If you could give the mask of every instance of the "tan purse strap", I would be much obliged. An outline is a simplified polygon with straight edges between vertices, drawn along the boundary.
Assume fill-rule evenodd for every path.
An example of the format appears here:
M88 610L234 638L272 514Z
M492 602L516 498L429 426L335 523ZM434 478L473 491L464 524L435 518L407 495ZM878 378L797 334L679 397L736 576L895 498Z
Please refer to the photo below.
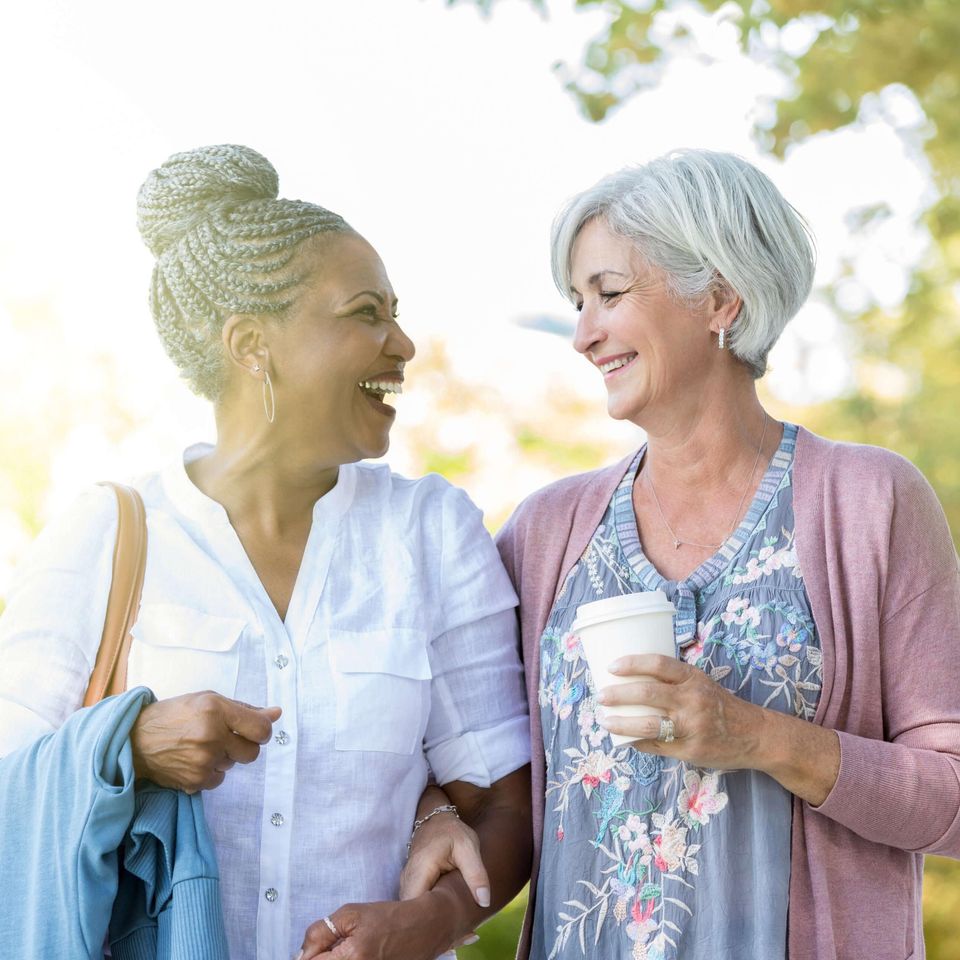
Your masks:
M138 615L146 562L147 535L145 510L142 499L136 490L120 484L106 482L101 485L113 488L118 502L118 524L112 571L112 579L103 630L96 660L83 703L84 706L90 706L109 696L121 693L126 689L127 665L132 637L131 630Z

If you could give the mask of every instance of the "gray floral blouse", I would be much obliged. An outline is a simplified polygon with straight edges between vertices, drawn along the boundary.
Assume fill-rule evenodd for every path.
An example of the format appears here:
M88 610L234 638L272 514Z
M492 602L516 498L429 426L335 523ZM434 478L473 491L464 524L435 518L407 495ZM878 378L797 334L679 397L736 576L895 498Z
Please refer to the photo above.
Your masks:
M743 522L722 548L683 581L665 581L642 553L632 502L632 486L644 452L641 448L619 486L588 547L566 580L542 636L539 693L547 767L546 813L531 957L536 960L585 956L637 960L742 960L745 956L774 960L785 957L791 826L791 795L772 778L752 770L726 771L703 769L624 746L616 748L596 722L596 692L577 637L569 631L580 603L641 590L662 589L676 607L675 628L678 655L745 700L810 720L815 712L821 688L821 652L795 549L790 471L797 429L786 423L782 440Z

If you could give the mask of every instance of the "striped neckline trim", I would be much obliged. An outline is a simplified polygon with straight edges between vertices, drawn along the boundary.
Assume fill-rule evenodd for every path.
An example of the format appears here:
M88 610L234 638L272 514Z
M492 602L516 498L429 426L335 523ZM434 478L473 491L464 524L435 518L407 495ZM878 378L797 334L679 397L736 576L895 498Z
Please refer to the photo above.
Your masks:
M749 508L737 528L718 550L681 582L692 589L700 589L715 580L749 540L780 485L793 459L798 427L791 423L784 423L781 442L771 459ZM646 590L655 590L675 581L667 581L646 557L640 543L632 498L633 485L646 448L646 443L638 451L615 492L612 500L615 529L625 556Z

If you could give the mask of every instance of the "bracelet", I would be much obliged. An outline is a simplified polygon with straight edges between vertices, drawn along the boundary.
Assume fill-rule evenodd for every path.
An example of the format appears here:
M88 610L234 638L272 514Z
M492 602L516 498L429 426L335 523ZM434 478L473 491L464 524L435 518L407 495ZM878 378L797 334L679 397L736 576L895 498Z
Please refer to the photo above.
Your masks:
M409 840L407 844L407 854L409 855L415 835L419 829L429 820L436 815L443 813L451 813L458 819L460 819L458 808L453 804L445 804L435 808L423 817L415 820Z

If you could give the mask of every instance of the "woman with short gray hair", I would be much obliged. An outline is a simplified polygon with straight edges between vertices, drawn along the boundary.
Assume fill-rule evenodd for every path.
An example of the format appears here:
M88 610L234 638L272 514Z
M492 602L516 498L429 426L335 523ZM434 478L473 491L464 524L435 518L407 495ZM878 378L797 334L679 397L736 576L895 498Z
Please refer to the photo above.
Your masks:
M520 595L522 640L533 737L534 872L520 958L631 957L637 960L826 960L866 956L894 960L923 955L920 888L924 852L960 857L960 655L960 574L949 528L933 491L911 463L886 450L825 440L766 413L755 390L772 346L811 290L814 248L806 225L764 174L737 156L689 149L610 175L566 204L553 227L553 270L558 286L580 312L573 345L603 376L609 414L643 428L647 442L614 467L560 481L521 504L498 538L501 553ZM658 590L674 605L674 657L626 655L608 669L628 681L596 689L574 621L581 604ZM618 716L623 705L649 707L647 716ZM610 733L633 741L615 746Z

